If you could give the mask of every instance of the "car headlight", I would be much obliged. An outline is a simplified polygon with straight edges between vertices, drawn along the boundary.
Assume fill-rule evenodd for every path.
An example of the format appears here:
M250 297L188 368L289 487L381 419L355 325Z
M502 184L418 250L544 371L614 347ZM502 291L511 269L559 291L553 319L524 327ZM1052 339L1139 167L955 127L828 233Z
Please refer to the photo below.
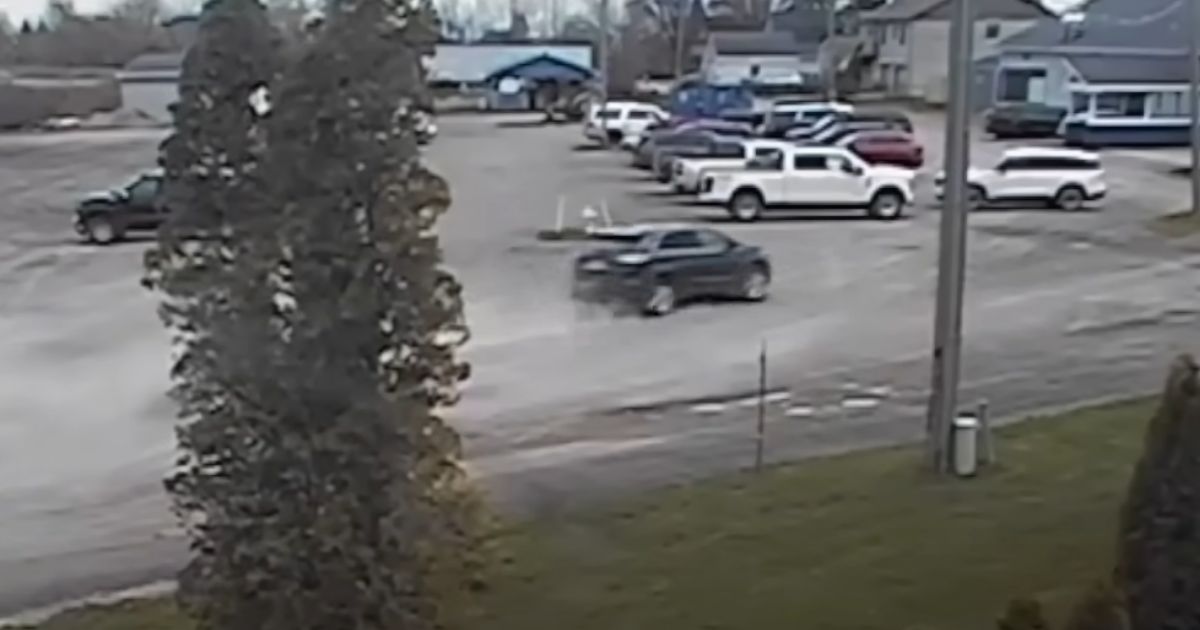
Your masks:
M614 259L615 262L626 265L639 265L644 264L650 260L650 255L643 253L631 252L617 255Z

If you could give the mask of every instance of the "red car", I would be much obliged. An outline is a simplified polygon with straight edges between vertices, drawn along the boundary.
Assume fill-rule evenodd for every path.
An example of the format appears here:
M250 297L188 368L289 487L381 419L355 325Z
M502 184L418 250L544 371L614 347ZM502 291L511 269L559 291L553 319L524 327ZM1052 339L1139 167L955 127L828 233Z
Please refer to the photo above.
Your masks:
M911 134L898 131L882 130L880 131L867 131L855 134L845 140L845 146L871 164L884 164L916 169L922 167L924 160L924 149Z

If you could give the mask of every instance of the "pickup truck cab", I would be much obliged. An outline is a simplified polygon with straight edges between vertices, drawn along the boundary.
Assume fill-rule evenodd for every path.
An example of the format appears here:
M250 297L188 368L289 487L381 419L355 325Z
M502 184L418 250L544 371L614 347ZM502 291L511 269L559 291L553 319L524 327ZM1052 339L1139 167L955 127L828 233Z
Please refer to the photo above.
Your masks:
M736 170L744 167L749 159L763 159L794 145L786 141L769 139L750 139L739 141L731 139L721 143L711 155L681 158L674 161L673 188L678 193L695 193L699 191L702 178L706 174L723 170Z
M1105 174L1097 154L1073 149L1032 147L1007 150L995 167L987 168L969 168L967 175L967 200L970 207L1021 202L1045 203L1070 211L1082 209L1086 204L1104 198L1107 192ZM939 173L935 179L935 190L939 200L944 195L944 173Z
M661 108L652 104L629 101L612 101L593 107L586 118L583 131L588 139L616 144L628 137L633 138L639 137L651 124L665 120L670 116Z
M814 208L823 209L846 208L865 209L874 219L893 220L901 217L906 206L913 202L912 181L916 172L891 166L872 166L848 150L835 147L790 147L773 156L749 161L744 169L713 172L704 176L699 195L700 202L725 205L733 218L740 221L758 220L766 210Z

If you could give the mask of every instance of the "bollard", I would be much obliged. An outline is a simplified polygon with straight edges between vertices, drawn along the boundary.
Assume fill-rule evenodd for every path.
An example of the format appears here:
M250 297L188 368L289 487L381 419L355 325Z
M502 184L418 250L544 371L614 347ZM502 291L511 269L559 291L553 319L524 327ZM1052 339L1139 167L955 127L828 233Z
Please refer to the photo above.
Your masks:
M978 465L978 444L979 422L974 416L959 414L953 422L953 469L955 474L960 477L972 477L977 473Z

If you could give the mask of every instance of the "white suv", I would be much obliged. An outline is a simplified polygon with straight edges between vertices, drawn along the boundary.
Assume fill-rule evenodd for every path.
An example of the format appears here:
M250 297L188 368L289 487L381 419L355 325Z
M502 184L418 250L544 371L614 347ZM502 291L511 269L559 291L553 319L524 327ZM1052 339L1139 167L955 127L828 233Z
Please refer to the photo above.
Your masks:
M744 169L721 171L705 175L699 195L700 202L725 204L733 218L742 221L751 221L759 219L765 210L776 208L865 208L872 217L888 220L901 218L905 206L913 202L912 183L914 171L888 166L870 165L848 150L834 147L790 147L762 159L750 160Z
M593 140L617 143L627 139L639 137L651 124L665 120L669 117L665 111L656 105L630 101L611 101L602 105L594 106L586 117L583 132L586 137Z
M969 207L1000 203L1029 202L1049 203L1065 210L1079 210L1089 202L1102 199L1107 193L1104 171L1096 154L1072 149L1030 147L1007 150L995 167L988 169L971 167L967 174ZM936 194L940 200L944 194L944 174L939 173L935 181Z

